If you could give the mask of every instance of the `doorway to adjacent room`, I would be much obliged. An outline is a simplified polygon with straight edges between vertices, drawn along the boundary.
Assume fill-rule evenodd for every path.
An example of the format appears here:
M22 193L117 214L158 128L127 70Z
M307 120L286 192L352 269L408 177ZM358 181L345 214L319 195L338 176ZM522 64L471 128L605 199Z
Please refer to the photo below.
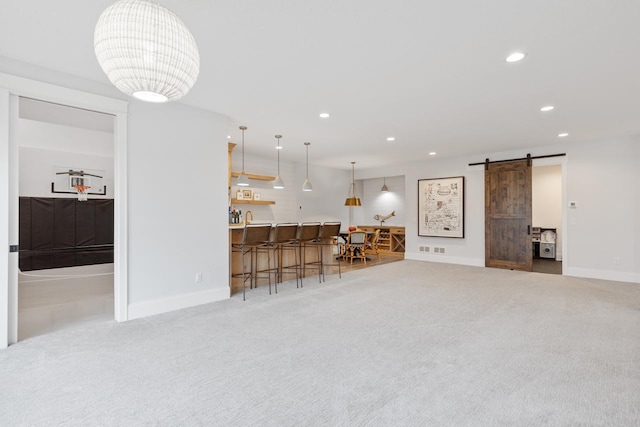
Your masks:
M114 142L114 119L112 115L21 97L19 101L16 137L18 152L19 176L18 337L19 341L36 336L93 322L114 319Z

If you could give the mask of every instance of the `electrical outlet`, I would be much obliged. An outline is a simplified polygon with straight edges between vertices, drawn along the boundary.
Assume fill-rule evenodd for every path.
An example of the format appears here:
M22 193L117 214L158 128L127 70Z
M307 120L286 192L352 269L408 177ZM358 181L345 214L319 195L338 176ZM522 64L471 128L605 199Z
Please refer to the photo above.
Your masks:
M201 283L202 281L202 274L201 272L197 272L195 276L195 282L197 283Z

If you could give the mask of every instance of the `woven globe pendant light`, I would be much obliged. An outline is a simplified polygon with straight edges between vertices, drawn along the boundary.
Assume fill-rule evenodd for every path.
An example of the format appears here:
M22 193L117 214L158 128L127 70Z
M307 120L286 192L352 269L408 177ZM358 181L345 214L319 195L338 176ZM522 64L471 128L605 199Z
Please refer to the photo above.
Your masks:
M180 99L192 88L198 77L200 60L197 46L194 38L180 18L169 10L157 4L142 0L119 0L103 11L96 25L94 35L94 49L99 64L112 83L125 94L150 102L164 102Z

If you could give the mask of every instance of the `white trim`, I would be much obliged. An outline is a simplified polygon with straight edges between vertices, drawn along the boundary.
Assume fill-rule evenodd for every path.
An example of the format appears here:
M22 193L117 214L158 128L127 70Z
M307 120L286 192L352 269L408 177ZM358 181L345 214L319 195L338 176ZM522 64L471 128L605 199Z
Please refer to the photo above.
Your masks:
M0 201L9 200L9 113L10 95L8 90L0 87ZM9 260L10 254L7 252L6 262L0 262L0 349L8 346L9 342L8 326L9 312ZM9 244L9 209L0 209L0 253L6 253L3 251L8 251Z
M115 249L114 260L114 318L118 321L127 321L128 274L127 265L128 240L127 209L127 120L128 102L37 81L0 72L0 155L0 170L6 170L7 174L0 175L0 200L8 202L9 209L0 212L0 253L8 251L10 231L9 213L16 201L11 196L9 185L11 175L15 173L16 165L12 165L9 159L10 149L10 126L9 95L26 97L114 115L115 119L114 140L114 178L115 182L114 245ZM9 303L9 262L1 261L0 266L0 301ZM10 342L8 317L10 313L4 311L4 302L0 311L0 349Z
M485 262L484 258L480 259L480 258L459 257L442 255L432 254L423 254L417 253L405 252L404 258L409 260L426 261L438 263L453 264L481 267L485 267Z
M117 114L114 121L114 285L114 319L119 322L128 321L128 239L127 202L128 198L127 185L127 124L127 114Z
M119 113L127 114L128 108L128 102L90 93L63 87L4 73L0 73L0 86L9 89L11 93L25 97L57 103L115 115Z
M141 318L196 306L200 305L228 299L230 298L230 287L224 287L209 290L196 292L148 301L130 305L128 314L129 320Z
M9 215L9 227L8 231L10 244L15 245L19 243L19 195L19 187L18 146L16 138L16 127L19 117L19 98L15 95L11 93L9 103L9 166L8 171L9 181L8 204L7 204ZM8 302L8 345L18 342L18 269L19 265L18 253L10 253L8 261L8 292L7 296Z
M640 283L640 273L605 270L588 269L575 267L567 267L565 275L570 276L584 278L590 278L623 282Z

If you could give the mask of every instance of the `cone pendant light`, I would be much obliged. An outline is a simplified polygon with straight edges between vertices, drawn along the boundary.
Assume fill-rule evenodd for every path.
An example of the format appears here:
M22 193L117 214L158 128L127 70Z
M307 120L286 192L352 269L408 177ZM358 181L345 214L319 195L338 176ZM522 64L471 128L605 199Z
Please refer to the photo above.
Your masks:
M306 147L306 179L303 184L302 189L304 192L308 192L312 191L312 185L309 179L308 174L308 151L310 143L311 142L303 142Z
M280 151L282 148L280 141L280 138L282 138L282 135L275 135L275 139L276 138L278 142L276 147L277 151L277 162L278 170L276 179L273 182L273 188L276 189L284 189L284 183L280 175Z
M386 185L386 178L387 177L383 178L383 185L381 189L381 192L387 192L389 191L387 186Z
M355 162L351 162L352 166L352 179L350 188L349 195L345 201L345 206L361 206L361 202L359 198L358 198L356 194L355 183L355 174L354 170L355 166Z

